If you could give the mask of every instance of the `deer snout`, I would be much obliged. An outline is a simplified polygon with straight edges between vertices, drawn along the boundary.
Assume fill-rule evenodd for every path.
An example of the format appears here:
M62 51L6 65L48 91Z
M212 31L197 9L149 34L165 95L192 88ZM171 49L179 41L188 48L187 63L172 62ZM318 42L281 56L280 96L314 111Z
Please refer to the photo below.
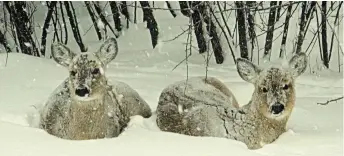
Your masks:
M80 97L84 97L90 93L90 91L87 87L83 86L82 87L78 87L75 91L75 94Z
M276 103L271 106L271 110L273 114L279 114L284 110L285 106L282 104L278 102Z

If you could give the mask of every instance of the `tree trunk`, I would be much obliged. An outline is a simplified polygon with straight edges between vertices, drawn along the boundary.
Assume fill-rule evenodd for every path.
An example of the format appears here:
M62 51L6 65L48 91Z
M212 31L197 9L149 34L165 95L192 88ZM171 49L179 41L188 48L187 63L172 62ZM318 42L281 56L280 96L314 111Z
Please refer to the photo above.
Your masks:
M313 19L313 12L315 12L315 9L314 9L317 2L316 1L312 1L311 3L310 1L310 6L308 8L306 15L306 20L305 18L306 24L304 29L304 33L303 36L307 36L306 35L308 31L308 29L312 19Z
M91 6L89 1L86 1L84 2L88 11L90 17L92 21L94 28L95 28L98 39L99 40L103 39L102 38L101 32L98 26L96 18L92 8L92 6ZM111 6L111 1L110 4Z
M189 9L190 9L188 5L188 2L186 1L179 1L179 3L181 11L182 14L187 17L190 17L191 13Z
M177 16L177 15L173 9L172 9L169 1L166 1L167 7L168 7L170 12L174 18Z
M134 22L136 25L137 21L137 1L135 1L134 4L135 5L134 8Z
M107 30L106 28L107 26L116 37L117 38L119 37L118 33L116 33L112 27L106 19L105 15L104 15L102 10L99 5L99 3L93 2L95 10L97 13L100 19L104 25L104 28L103 28L105 32L104 37L103 36L104 40L106 38L106 34Z
M30 20L26 11L26 2L22 1L17 1L13 3L15 4L14 5L10 5L14 2L9 2L7 1L4 3L8 11L11 15L11 19L15 26L17 36L22 53L26 54L40 57L40 56L39 52L31 35L33 33L31 32L32 28L30 22Z
M323 61L322 52L321 42L320 31L315 32L317 33L318 43L319 47L320 57L321 61ZM319 21L319 16L318 15L317 8L315 8L316 18L317 22L317 26L320 27L321 25ZM321 14L321 11L320 12Z
M198 1L195 1L193 2L192 2L191 6L193 9L193 13L191 15L194 27L194 31L196 38L197 43L198 45L199 53L201 54L205 52L206 52L207 48L206 42L204 37L203 24L202 20L201 19L201 15L199 9L195 7L200 3L202 2Z
M62 18L63 24L65 35L65 39L64 44L66 45L68 42L68 32L65 19L63 8L63 5L61 1L59 2L60 6L60 10Z
M120 13L119 10L115 1L111 1L109 2L110 4L111 11L113 15L113 18L116 30L119 32L123 29L122 28L120 17ZM136 2L135 3L136 5Z
M1 31L0 29L0 44L2 44L6 50L8 52L12 52L10 47L9 46L5 36Z
M279 21L281 9L282 7L282 1L279 1L279 5L278 3L279 7L277 9L276 17L276 21Z
M71 27L72 27L72 31L75 39L81 51L82 52L86 52L87 50L87 49L83 43L79 30L76 20L75 14L74 16L73 13L71 10L69 3L71 3L71 7L73 3L66 1L64 1L65 8L67 13L67 15L69 19Z
M322 12L321 17L322 25L321 30L322 28L322 39L323 55L323 63L327 69L328 67L329 69L329 62L327 42L327 32L326 21L327 3L328 2L324 1L322 3Z
M334 39L335 32L333 30L331 37L331 42L329 54L329 62L331 59L332 51L333 47ZM339 7L338 7L334 23L334 26L336 26L338 22L340 10L343 3L343 2L342 0L339 4Z
M265 47L264 52L264 57L269 59L270 61L271 53L271 52L273 41L274 27L276 15L276 8L271 8L270 10L268 22L268 27L267 31ZM275 7L277 5L277 1L271 1L270 3L270 7Z
M216 30L216 27L213 21L213 17L209 16L209 12L207 10L205 3L209 3L207 2L200 2L202 3L198 5L198 9L200 12L203 18L205 23L207 24L206 28L211 39L210 41L211 41L212 46L215 58L217 64L222 64L224 60L223 51L221 44L220 39ZM209 9L211 9L210 6Z
M48 6L48 10L45 21L43 27L42 31L41 46L41 53L44 57L45 55L46 45L47 29L49 29L49 25L51 20L53 16L52 16L57 2L55 1L50 1L52 2L46 4L50 4ZM56 30L55 28L55 31L57 34Z
M290 4L287 9L287 11L284 27L282 39L280 53L279 57L281 58L285 57L286 51L286 44L288 32L289 22L291 15L292 8L292 4Z
M236 65L236 58L230 42L229 37L228 37L226 32L225 31L225 30L219 21L216 17L214 12L210 7L209 11L210 10L217 24L223 33L224 36L227 42L227 44L232 55L233 61ZM218 6L220 12L222 12L221 9L219 2L217 2L217 6ZM225 21L225 25L227 28L228 29L229 29L227 24L226 23ZM224 19L224 17L222 13L221 15L222 19ZM226 20L224 20L222 20L224 21Z
M248 15L248 19L247 17L248 23L248 33L250 38L251 48L250 47L251 55L251 62L253 57L254 45L256 36L255 29L255 11L250 11L249 9L247 13ZM246 3L248 7L252 7L256 6L256 2L254 1L247 1Z
M298 38L297 45L296 53L300 53L301 51L302 46L303 42L304 34L304 30L306 23L306 10L307 2L302 2L302 8L300 21L299 26L300 27L299 32Z
M126 1L121 1L120 5L121 7L121 13L125 16L127 23L127 30L129 27L129 21L130 19L128 10L127 6Z
M239 42L240 50L240 54L241 58L249 59L248 54L247 42L246 35L246 27L245 20L244 5L242 1L235 1L235 4L238 9L236 10L237 14L236 19L238 24Z
M158 25L156 21L155 20L152 9L150 8L149 3L148 1L140 1L140 4L142 8L143 12L143 21L146 21L147 23L147 28L149 29L151 37L151 40L153 48L157 45L159 32L158 29Z

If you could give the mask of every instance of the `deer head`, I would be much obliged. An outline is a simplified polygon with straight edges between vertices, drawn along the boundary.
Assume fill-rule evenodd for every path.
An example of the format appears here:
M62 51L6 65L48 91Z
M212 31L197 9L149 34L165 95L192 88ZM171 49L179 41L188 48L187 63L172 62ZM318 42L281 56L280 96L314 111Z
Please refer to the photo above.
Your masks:
M64 45L60 43L56 43L52 44L51 49L53 59L59 64L69 69L69 78L68 80L69 90L73 98L86 100L100 97L104 93L107 82L104 71L106 67L106 65L116 57L118 52L118 48L116 40L113 38L109 38L101 45L98 51L94 52L87 52L83 53L79 52L78 53L74 52Z
M264 69L261 68L249 61L241 58L237 59L237 70L241 78L246 81L253 84L255 88L251 99L252 109L263 115L268 118L277 120L284 119L289 116L294 106L295 100L295 79L303 73L305 72L307 65L307 57L305 53L300 53L293 56L289 61L287 67L271 67Z

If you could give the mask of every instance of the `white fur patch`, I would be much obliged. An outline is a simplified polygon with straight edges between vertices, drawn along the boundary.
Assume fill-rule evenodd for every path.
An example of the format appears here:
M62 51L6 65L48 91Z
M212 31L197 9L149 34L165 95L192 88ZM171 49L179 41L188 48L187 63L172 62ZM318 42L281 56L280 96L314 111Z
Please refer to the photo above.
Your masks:
M183 113L183 106L179 104L178 107L178 111L179 113Z

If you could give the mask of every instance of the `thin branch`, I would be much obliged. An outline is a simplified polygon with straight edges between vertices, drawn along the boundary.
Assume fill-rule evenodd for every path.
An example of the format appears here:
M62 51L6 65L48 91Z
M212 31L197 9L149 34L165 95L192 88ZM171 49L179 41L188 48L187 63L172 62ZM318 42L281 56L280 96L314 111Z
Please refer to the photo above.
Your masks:
M337 102L339 100L343 99L344 97L343 95L342 97L340 97L333 99L327 101L323 103L319 103L319 102L316 104L322 105L326 105L330 103L331 102Z
M335 31L333 30L332 36L331 37L331 41L329 55L329 60L331 60L333 46L334 40ZM334 23L334 26L336 26L336 25L338 21L338 20L340 9L342 5L343 1L341 1L339 5L339 7L337 11ZM340 43L339 41L338 44ZM332 9L332 6L331 7Z
M279 5L265 8L258 8L258 7L263 5L258 4L257 6L253 7L236 8L232 8L224 10L223 11L238 10L242 9L251 10L261 11L265 10L276 9L282 7L291 5L300 3L303 1L298 1L300 2L291 2L278 6Z
M219 21L216 17L214 12L209 3L208 4L209 9L210 7L210 12L211 12L216 22L222 31L225 37L230 50L233 58L234 63L236 64L236 58L234 52L232 48L228 37L225 32L224 28L221 26ZM218 5L219 7L219 2ZM225 20L224 22L226 23Z
M54 9L57 3L56 1L51 1L53 2L50 2L48 6L48 10L45 21L43 27L41 39L41 53L44 57L45 55L46 45L47 29L49 29L51 18L52 20ZM55 27L56 28L56 25L55 23ZM55 29L55 31L57 30Z
M62 2L61 1L59 2L60 6L60 10L62 18L64 30L65 32L65 39L64 44L67 44L68 40L68 32L65 19L63 8ZM62 41L62 38L61 39Z

